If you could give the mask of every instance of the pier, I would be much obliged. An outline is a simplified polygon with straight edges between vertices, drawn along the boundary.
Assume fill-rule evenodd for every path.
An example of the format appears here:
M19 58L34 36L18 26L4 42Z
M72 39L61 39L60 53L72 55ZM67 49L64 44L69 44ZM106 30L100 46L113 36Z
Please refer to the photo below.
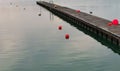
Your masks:
M108 26L108 23L112 22L111 21L95 16L85 13L80 11L81 12L76 12L76 10L66 7L58 5L51 3L50 3L43 1L37 1L37 4L47 9L53 13L64 19L67 19L67 21L71 21L72 22L76 25L78 25L78 27L81 27L92 33L96 34L102 37L108 41L109 41L114 44L120 46L120 25L116 25Z

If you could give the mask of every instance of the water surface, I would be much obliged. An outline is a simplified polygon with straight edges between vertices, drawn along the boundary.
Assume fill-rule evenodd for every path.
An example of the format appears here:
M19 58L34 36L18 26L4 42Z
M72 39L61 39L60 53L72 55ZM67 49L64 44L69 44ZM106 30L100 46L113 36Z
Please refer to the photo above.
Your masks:
M67 22L52 14L50 12L43 8L37 5L35 0L0 0L0 71L119 71L120 62L120 58L119 54L112 50L109 46L103 44L97 40L93 37L87 34L83 31L78 29ZM114 18L118 18L119 20L119 16L120 8L119 10L120 4L119 6L120 1L118 0L117 0L113 2L113 0L99 0L101 1L95 0L79 0L81 1L75 0L63 0L65 1L58 0L54 0L54 3L69 7L76 9L79 9L87 13L89 13L89 11L93 11L93 15L95 15L111 20ZM65 39L64 36L67 33L71 34L70 35L70 39L68 40ZM60 25L64 26L63 27L61 31L56 28ZM38 16L39 13L41 13L41 16ZM106 43L109 45L111 44ZM47 1L49 0L44 0Z

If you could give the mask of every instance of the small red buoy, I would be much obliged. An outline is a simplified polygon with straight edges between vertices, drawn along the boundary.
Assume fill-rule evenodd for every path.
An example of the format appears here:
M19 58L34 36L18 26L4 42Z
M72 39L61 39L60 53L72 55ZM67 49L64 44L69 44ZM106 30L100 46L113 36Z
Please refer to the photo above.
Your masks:
M77 13L80 13L80 10L76 10Z
M70 35L69 37L69 34L65 34L65 39L69 39Z
M61 25L57 27L59 28L57 29L62 30L62 26Z
M108 26L112 26L114 24L110 22L109 24L108 22Z
M114 19L112 22L113 25L118 25L119 23L118 19Z

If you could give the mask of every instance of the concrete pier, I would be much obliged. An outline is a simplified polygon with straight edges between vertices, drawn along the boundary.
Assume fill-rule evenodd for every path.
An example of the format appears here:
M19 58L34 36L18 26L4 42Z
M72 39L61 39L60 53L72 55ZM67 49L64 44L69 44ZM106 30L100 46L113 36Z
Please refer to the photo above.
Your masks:
M78 25L78 27L81 27L89 31L92 31L90 32L98 35L104 38L108 41L109 41L114 44L120 46L120 25L114 26L116 25L108 26L108 23L112 22L111 21L95 16L82 12L78 13L80 12L76 12L76 10L61 6L55 4L42 1L37 1L37 4L42 6L46 8L47 9L60 17L68 20L72 22L73 22L73 23Z

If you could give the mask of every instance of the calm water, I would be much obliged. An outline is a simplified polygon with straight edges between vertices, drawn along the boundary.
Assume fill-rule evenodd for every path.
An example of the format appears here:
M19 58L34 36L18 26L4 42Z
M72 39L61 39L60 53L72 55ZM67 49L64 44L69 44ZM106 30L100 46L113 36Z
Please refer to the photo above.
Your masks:
M99 42L99 37L97 40L93 37L89 35L85 34L85 32L77 29L73 26L54 15L53 16L50 12L43 8L37 5L35 0L0 0L0 71L119 71L120 69L120 55L115 52L120 52L115 49L114 51L110 48L114 48L114 46L107 46L102 44L102 42ZM114 0L78 0L63 0L65 1L58 0L54 0L55 3L66 6L76 9L79 9L85 12L89 13L89 11L93 11L93 15L95 15L111 20L115 18L116 18L120 19L120 1L118 0L112 1ZM64 36L67 33L71 34L70 35L70 39L65 41ZM59 30L56 28L60 25L64 26L63 27L63 30ZM42 15L38 16L40 12L40 10ZM106 44L109 45L111 44Z

